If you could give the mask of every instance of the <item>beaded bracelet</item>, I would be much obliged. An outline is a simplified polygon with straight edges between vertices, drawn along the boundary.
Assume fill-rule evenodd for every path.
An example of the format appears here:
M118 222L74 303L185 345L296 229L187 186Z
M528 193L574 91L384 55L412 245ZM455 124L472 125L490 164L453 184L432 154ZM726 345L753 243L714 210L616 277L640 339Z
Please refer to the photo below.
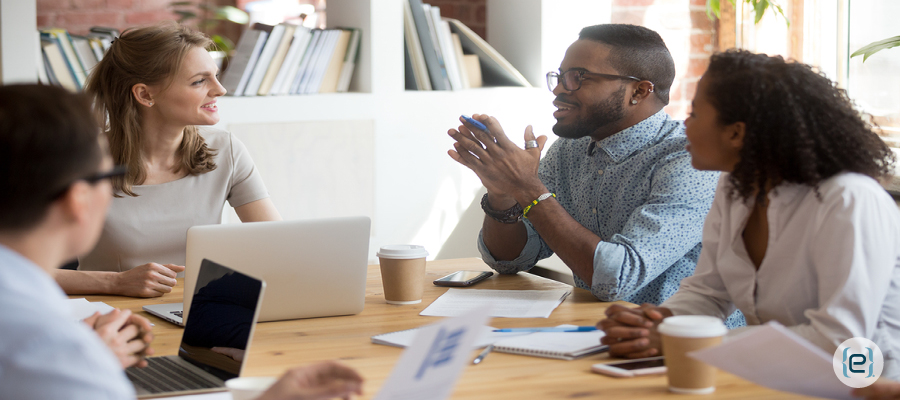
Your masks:
M512 207L502 211L498 211L491 208L488 201L488 194L485 194L481 201L481 206L486 215L499 222L506 224L514 224L520 221L524 214L521 206L517 203Z
M524 209L522 213L522 217L528 219L527 214L532 207L542 201L547 199L551 197L555 197L557 196L553 193L549 193L549 192L541 195L536 199L531 202L531 204L527 205Z

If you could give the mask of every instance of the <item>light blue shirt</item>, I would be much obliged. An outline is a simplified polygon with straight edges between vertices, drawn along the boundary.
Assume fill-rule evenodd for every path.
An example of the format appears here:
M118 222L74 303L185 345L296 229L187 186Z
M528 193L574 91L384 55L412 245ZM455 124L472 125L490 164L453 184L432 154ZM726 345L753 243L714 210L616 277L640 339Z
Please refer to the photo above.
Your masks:
M595 248L593 281L589 284L574 276L577 287L589 289L601 301L623 300L638 304L647 303L659 304L676 292L682 279L693 274L701 247L700 242L704 219L711 206L719 174L715 172L702 172L692 168L683 124L661 111L635 125L597 142L588 137L577 139L560 138L552 145L540 163L539 176L548 189L557 195L557 200L576 221L600 237L601 241ZM539 260L549 257L553 252L526 219L527 243L518 257L511 261L497 261L492 256L479 235L478 246L485 262L498 272L508 274L530 270Z
M95 333L84 324L73 320L63 292L52 278L29 260L0 244L0 398L17 399L135 399L135 393L116 358Z

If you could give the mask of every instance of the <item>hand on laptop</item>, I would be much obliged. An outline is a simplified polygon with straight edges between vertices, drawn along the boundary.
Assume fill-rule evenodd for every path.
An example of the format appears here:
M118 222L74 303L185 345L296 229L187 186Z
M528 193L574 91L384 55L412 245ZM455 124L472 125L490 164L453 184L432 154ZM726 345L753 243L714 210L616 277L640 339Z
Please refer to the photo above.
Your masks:
M101 339L112 351L124 368L133 366L144 367L147 363L144 357L152 354L154 350L150 347L153 337L150 321L145 318L134 314L129 310L122 310L116 309L105 315L97 313L83 320L99 335Z
M887 380L880 380L867 387L854 389L852 395L856 397L863 397L867 400L879 400L883 399L887 400L892 399L900 399L900 383Z
M328 361L310 365L293 368L287 372L261 396L256 400L281 400L285 399L308 400L331 399L337 397L348 400L352 394L361 395L363 378L351 368L333 361Z
M656 328L663 319L673 314L670 309L646 303L638 308L629 308L619 305L610 306L605 313L607 318L598 322L597 327L605 332L605 336L601 339L601 343L609 345L609 351L611 356L630 358L641 358L655 356L661 354L661 345L659 335Z
M116 294L134 297L158 297L170 292L176 284L176 279L177 273L184 271L186 267L172 264L166 264L148 263L136 267L130 270L118 273L116 277Z

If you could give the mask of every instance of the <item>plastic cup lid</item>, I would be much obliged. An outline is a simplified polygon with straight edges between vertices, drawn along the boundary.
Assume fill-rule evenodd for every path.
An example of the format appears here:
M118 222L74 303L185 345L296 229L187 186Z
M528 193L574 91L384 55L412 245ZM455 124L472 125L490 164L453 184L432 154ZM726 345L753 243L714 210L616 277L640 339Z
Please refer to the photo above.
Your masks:
M398 259L411 259L422 258L428 256L428 252L424 248L424 246L418 245L387 245L381 247L379 251L376 255L381 258Z
M721 336L727 334L727 329L722 320L716 317L695 315L686 315L682 316L675 316L664 319L657 329L660 333L668 336L679 337L700 338Z

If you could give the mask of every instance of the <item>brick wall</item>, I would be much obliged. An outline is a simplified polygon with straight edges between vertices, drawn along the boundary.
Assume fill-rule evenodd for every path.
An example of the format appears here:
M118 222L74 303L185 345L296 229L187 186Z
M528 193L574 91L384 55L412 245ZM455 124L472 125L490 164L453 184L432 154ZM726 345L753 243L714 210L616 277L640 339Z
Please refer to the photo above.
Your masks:
M103 26L116 28L120 30L133 26L151 24L159 21L176 19L167 5L173 0L37 0L37 24L39 28L48 27L59 27L64 28L75 34L85 34L91 26Z
M696 90L697 82L707 68L709 56L717 49L716 30L716 23L706 17L706 0L613 0L612 22L642 25L657 31L665 41L673 56L676 68L676 76L670 96L670 104L665 110L675 118L683 119L690 108L690 102Z

